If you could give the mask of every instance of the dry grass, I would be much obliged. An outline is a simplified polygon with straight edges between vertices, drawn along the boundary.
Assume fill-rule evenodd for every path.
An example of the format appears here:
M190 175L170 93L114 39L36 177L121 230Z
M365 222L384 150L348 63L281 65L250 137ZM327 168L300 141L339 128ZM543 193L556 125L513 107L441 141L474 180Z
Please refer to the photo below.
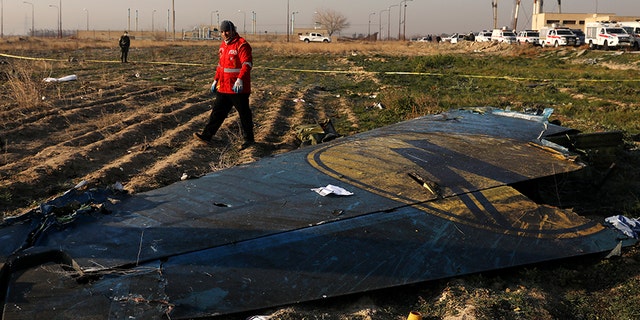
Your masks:
M117 41L98 40L72 39L38 38L28 38L8 37L0 40L0 51L40 51L44 49L48 49L57 51L62 50L73 50L97 48L117 48ZM190 46L208 46L213 43L205 41L178 41L178 42L162 40L151 40L145 39L143 40L136 40L132 43L132 47L139 48L162 47L188 44Z
M295 40L288 42L280 40L266 41L257 39L253 40L250 36L246 36L254 48L266 48L277 54L285 55L296 54L364 54L368 55L375 54L383 54L389 56L410 56L439 53L438 54L467 52L470 50L479 52L501 52L505 54L520 50L524 52L537 50L529 46L511 46L503 44L490 43L463 42L458 44L442 43L433 43L398 41L382 41L378 42L362 41L339 41L331 43L306 43ZM117 48L117 41L73 39L37 38L26 38L8 37L0 40L0 51L40 51L44 49L56 50L75 50L93 48ZM145 39L132 41L132 48L142 48L176 46L217 46L220 41L194 40L154 40Z
M378 69L458 74L510 74L511 69L535 78L550 77L537 72L544 67L553 75L578 78L588 72L602 72L598 78L635 77L635 73L584 64L575 54L566 65L560 50L478 43L443 44L396 42L339 42L328 44L287 43L274 41L251 41L262 66L276 68L286 63L292 68L354 70L368 73L322 75L256 68L253 101L258 147L239 152L232 146L242 139L233 114L222 129L229 146L218 148L195 143L190 135L203 127L210 109L207 87L212 75L210 65L197 66L103 63L6 59L9 63L0 66L0 76L8 79L0 100L0 205L2 215L16 214L85 180L102 187L119 180L136 193L176 182L184 172L192 178L255 159L296 149L291 128L317 117L330 117L342 135L454 107L491 105L516 109L522 106L554 107L566 126L590 132L606 128L601 122L615 112L620 116L608 121L622 126L623 118L636 119L638 92L631 84L597 83L524 82L505 80L481 80L458 77L380 76ZM427 319L461 318L478 319L597 319L635 318L638 314L637 302L630 298L638 295L640 253L633 251L618 261L567 261L542 269L523 268L442 281L365 295L374 299L368 304L345 296L331 305L326 301L274 311L278 319L367 319L369 310L375 310L375 319L395 320L405 318L410 310L420 310ZM640 165L636 151L624 158L581 211L635 216L640 208L637 195ZM44 39L0 39L0 52L36 57L63 56L73 49L89 59L114 60L118 50L115 42ZM211 49L218 41L162 41L136 40L133 55L138 61L204 61L203 55L211 61ZM596 59L606 59L608 64L638 65L638 54L625 58L602 53ZM77 83L42 84L43 77L64 75L78 71ZM369 107L377 101L388 107L382 110ZM296 98L305 98L305 104L291 102Z
M468 52L473 50L477 53L490 52L500 52L500 54L509 54L521 50L525 52L533 50L528 46L511 46L503 44L489 43L464 42L459 44L441 43L406 42L396 41L371 42L363 41L354 41L352 42L319 43L285 42L252 42L253 47L261 47L270 49L274 54L283 55L316 54L339 55L365 55L369 56L376 55L384 55L388 57L398 56L399 57Z
M12 69L6 73L7 83L10 90L10 103L16 105L15 112L27 113L47 105L45 99L42 94L42 72L35 73L32 65L21 61L14 63ZM47 62L39 62L40 67L35 69L44 70L48 69Z

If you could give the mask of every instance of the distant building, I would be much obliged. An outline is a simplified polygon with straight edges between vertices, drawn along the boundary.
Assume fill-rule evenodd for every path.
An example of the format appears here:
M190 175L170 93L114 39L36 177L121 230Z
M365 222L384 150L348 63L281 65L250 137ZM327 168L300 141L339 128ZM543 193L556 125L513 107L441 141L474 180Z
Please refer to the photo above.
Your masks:
M538 30L546 26L550 26L554 24L560 25L574 29L584 29L585 23L600 21L633 21L640 20L640 16L619 16L613 13L537 13L532 15L532 22L531 29Z

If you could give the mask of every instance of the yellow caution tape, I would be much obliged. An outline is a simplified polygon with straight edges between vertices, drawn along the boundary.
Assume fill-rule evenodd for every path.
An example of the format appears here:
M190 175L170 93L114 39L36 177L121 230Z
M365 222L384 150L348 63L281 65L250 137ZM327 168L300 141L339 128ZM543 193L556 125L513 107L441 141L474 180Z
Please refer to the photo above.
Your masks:
M22 56L12 55L10 54L0 53L0 56L17 59L26 60L42 61L65 62L69 61L64 59L42 58L38 58ZM194 66L205 66L204 64L192 63L170 62L140 61L136 61L136 63L150 64L171 65ZM93 60L87 59L89 60L82 60L83 62L98 63L121 63L121 61L111 60Z
M561 82L567 82L571 81L576 82L640 82L640 79L550 79L545 79L525 77L503 76L474 75L462 74L451 74L424 72L402 72L400 71L394 72L360 71L346 70L325 70L303 69L281 68L256 66L254 69L261 69L277 71L313 73L351 74L373 74L396 75L404 75L425 76L440 77L449 76L467 78L487 79L516 81ZM190 63L174 62L136 61L135 63L167 65L192 66L206 66L205 64L199 63ZM20 56L0 53L0 56L17 59L28 60L66 62L69 60L46 58L39 58ZM82 60L86 62L97 63L121 63L120 61L110 60Z

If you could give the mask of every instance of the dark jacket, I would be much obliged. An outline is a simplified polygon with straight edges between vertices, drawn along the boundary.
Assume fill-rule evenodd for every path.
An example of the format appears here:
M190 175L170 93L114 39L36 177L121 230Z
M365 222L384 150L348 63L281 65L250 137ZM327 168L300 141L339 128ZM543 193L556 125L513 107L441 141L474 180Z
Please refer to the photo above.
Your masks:
M130 40L129 36L126 35L122 35L124 36L121 36L119 42L119 46L122 48L129 48L130 46Z

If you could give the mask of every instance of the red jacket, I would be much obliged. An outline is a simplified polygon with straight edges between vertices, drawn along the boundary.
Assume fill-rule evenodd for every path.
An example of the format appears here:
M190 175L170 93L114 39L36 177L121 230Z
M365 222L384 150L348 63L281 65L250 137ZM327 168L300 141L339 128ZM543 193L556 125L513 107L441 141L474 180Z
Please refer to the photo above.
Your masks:
M252 68L252 49L248 42L240 36L237 36L227 43L224 40L221 44L219 50L219 61L214 78L217 82L217 92L228 94L233 94L233 86L238 78L242 79L243 83L243 89L241 93L251 93L251 87L250 72Z

